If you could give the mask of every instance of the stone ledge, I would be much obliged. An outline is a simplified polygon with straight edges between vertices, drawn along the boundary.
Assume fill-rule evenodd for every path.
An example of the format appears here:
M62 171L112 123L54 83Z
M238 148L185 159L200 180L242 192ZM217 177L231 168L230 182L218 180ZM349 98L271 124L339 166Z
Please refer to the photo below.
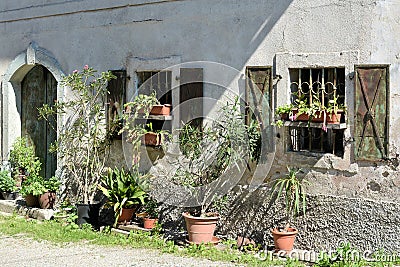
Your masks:
M36 219L41 220L49 220L53 218L54 216L55 211L50 209L31 208L24 206L20 204L21 200L0 200L0 212L8 213L11 214L15 213L19 215Z

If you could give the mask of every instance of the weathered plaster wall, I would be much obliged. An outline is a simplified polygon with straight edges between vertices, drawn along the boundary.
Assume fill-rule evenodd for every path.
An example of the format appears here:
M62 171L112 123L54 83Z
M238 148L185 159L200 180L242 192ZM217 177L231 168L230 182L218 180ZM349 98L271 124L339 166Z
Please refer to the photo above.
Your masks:
M388 213L395 214L399 212L400 182L398 156L400 152L400 120L397 115L400 111L400 42L397 37L400 32L399 12L400 5L397 1L355 0L305 0L264 0L222 1L206 0L202 1L176 0L163 1L151 0L91 0L49 0L40 2L28 0L2 0L0 4L0 73L4 88L7 78L15 73L6 73L11 63L19 55L25 52L32 41L50 52L59 65L61 72L68 73L87 64L101 71L112 69L126 69L131 77L128 95L133 95L135 71L141 66L142 70L154 68L154 63L172 59L174 63L193 61L215 61L235 68L239 71L220 74L236 91L243 92L243 76L246 65L273 66L274 73L283 76L274 88L274 98L276 106L287 102L288 66L310 67L320 64L334 66L346 66L346 81L347 105L351 111L354 92L350 75L354 64L390 64L390 128L389 135L391 161L379 163L359 163L352 160L350 153L353 144L349 141L343 158L330 155L302 155L285 152L284 138L276 138L276 155L272 170L265 174L267 181L281 175L287 164L301 166L311 184L308 189L310 195L310 206L315 208L308 217L305 231L314 233L308 236L301 234L301 245L312 246L323 242L326 232L313 229L312 224L322 225L324 220L337 229L355 227L364 233L363 237L373 240L363 227L372 233L380 227L398 227L398 218L386 220L384 215ZM260 209L265 211L251 228L255 231L265 232L269 224L260 225L268 210ZM221 96L213 86L205 85L205 95L217 98ZM249 198L257 211L257 201L266 199L263 193ZM350 138L353 130L351 112L346 136ZM121 154L116 145L114 162L121 163ZM399 248L398 242L385 241L388 247ZM212 79L215 73L205 72L204 80ZM339 210L340 214L333 216L334 207ZM355 223L351 220L356 214L360 215ZM351 240L358 244L355 236L351 234ZM373 241L374 246L381 246L378 241ZM249 220L246 216L242 219L244 224ZM22 70L16 70L16 75L20 75ZM342 235L334 231L336 238ZM7 104L17 105L15 101Z

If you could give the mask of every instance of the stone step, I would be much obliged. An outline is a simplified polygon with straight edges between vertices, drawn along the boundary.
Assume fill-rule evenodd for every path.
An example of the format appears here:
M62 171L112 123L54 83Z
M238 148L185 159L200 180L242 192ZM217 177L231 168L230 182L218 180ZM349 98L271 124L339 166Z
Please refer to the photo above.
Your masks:
M0 212L2 212L10 214L14 214L14 213L21 216L32 218L40 220L49 220L53 218L55 213L55 211L51 209L30 208L23 205L22 205L24 201L22 199L19 199L15 200L0 200Z

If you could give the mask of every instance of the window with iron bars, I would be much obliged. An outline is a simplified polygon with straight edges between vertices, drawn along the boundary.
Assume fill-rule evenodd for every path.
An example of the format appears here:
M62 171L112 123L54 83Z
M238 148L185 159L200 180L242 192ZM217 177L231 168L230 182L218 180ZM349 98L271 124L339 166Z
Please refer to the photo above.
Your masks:
M171 83L171 75L172 77L171 71L141 71L137 72L138 82L138 87L140 90L139 94L150 94L155 91L156 95L159 100L160 104L172 104Z
M309 106L313 105L326 107L333 103L339 107L344 106L345 100L345 68L329 67L331 68L303 68L289 69L290 80L291 100L292 104L296 105L301 101ZM288 135L289 151L300 152L332 153L338 156L342 156L344 152L343 139L345 130L340 127L326 127L325 119L320 123L303 123L301 127L300 124L292 123L287 127ZM343 115L340 122L344 123L344 117Z

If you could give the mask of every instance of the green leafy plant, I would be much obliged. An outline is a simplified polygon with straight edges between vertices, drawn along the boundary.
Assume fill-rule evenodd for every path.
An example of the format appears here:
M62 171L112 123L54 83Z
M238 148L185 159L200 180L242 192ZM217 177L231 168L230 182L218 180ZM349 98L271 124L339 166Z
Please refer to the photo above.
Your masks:
M146 199L144 206L145 214L146 212L146 217L154 219L158 218L158 213L159 215L158 208L158 204L156 200L150 197L151 198Z
M41 163L38 157L34 155L36 154L33 146L29 144L28 139L24 137L18 137L13 144L12 148L9 155L9 159L13 174L14 175L24 174L28 174L39 175L41 168Z
M293 104L286 104L282 106L278 106L275 111L275 112L277 115L288 114L292 113L294 106Z
M154 133L158 135L161 141L161 145L165 147L165 140L169 137L169 133L164 130L160 130L154 131L151 123L146 124L144 123L138 123L137 119L139 118L148 117L152 107L160 102L158 100L156 96L154 91L151 95L146 95L140 94L135 97L132 102L129 102L124 105L127 112L123 116L124 125L118 134L125 134L126 140L132 144L132 149L133 155L132 166L136 165L140 160L140 148L143 140L146 134L150 133Z
M9 171L5 170L1 171L0 172L0 191L5 192L12 192L16 191L17 187L16 189L15 181L11 175L11 174Z
M47 191L52 192L56 192L58 191L61 184L60 180L55 176L52 177L46 180L45 179L43 184Z
M304 215L306 211L306 195L304 187L305 180L300 180L297 176L300 171L299 169L291 168L287 167L288 173L283 177L277 179L274 183L271 189L271 194L274 200L279 200L282 194L285 198L286 214L286 226L284 227L284 231L287 231L293 218L295 218L302 211Z
M145 203L146 193L141 187L145 187L145 181L148 177L148 175L142 175L135 167L130 173L122 169L114 168L115 169L108 168L107 175L102 177L102 182L104 185L99 184L98 187L108 199L106 204L114 209L116 219L115 224L117 223L118 219L122 212L122 208L130 208L136 205L140 205Z
M110 72L102 72L99 76L94 69L86 65L82 71L75 70L74 72L63 79L62 85L70 89L72 94L70 100L56 102L53 106L45 105L39 109L39 117L46 120L55 131L58 126L53 124L56 120L52 119L58 115L63 116L65 122L61 131L59 131L56 143L52 145L51 151L56 151L64 164L65 173L64 183L71 193L70 197L85 204L92 202L97 191L97 187L105 170L105 163L110 143L107 136L104 109L104 100L107 93L107 82L116 77Z
M27 179L23 181L22 186L20 192L23 196L31 195L36 196L38 196L46 192L47 190L44 184L46 184L45 183L44 179L40 176L30 174L27 178Z
M172 179L174 183L186 187L193 196L198 199L199 206L191 212L193 215L202 217L213 216L221 211L224 205L218 205L228 201L225 195L219 192L221 185L208 186L215 181L220 182L219 177L234 169L243 170L248 162L253 160L258 161L260 153L260 133L258 123L254 122L249 125L245 124L244 115L243 117L238 97L232 102L228 102L221 106L218 115L219 120L211 125L202 129L191 125L185 125L179 132L179 144L183 154L187 156L189 160L188 166L182 163ZM201 186L202 190L198 190Z
M134 99L134 100L123 105L125 109L127 114L133 114L136 116L139 114L145 114L145 116L148 116L151 110L154 105L159 105L160 103L157 98L156 96L156 92L155 91L149 95L141 94L137 95Z

